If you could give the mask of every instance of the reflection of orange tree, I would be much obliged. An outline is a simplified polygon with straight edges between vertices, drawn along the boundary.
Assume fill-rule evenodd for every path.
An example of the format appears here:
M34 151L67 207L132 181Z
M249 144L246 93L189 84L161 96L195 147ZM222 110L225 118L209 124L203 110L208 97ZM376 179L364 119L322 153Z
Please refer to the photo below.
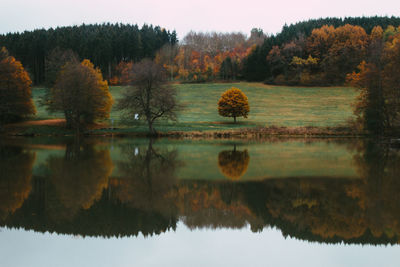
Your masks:
M75 143L67 145L67 150L66 157L49 157L48 164L51 180L56 190L58 198L66 209L73 215L82 208L87 209L91 207L96 200L100 199L102 192L108 185L108 179L111 174L113 167L110 155L108 150L97 150L91 145Z
M35 160L35 154L24 150L18 147L14 147L0 146L0 217L6 216L6 214L15 212L19 208L20 208L30 192L32 187L31 182L33 165Z
M241 178L245 174L247 170L250 158L247 150L241 151L236 151L236 144L233 151L223 151L219 153L218 158L218 165L222 173L228 178L233 180L237 180Z

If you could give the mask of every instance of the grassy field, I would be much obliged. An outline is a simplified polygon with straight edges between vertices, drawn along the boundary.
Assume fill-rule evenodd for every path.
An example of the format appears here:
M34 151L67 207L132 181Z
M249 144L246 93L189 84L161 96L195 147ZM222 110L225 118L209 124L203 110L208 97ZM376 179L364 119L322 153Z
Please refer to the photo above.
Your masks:
M161 121L156 124L156 129L160 131L187 131L224 130L245 127L268 126L341 126L352 116L351 103L353 103L357 93L354 89L343 87L300 87L270 86L258 83L218 83L214 84L176 84L179 100L186 108L178 115L178 122L171 122ZM250 111L248 119L240 118L238 123L233 125L233 119L219 116L217 110L217 103L221 93L233 86L238 87L249 97ZM113 122L113 126L119 128L123 131L147 131L146 125L138 121L128 124L123 123L119 112L112 110L109 123ZM38 105L38 100L44 93L44 88L34 88L33 93L35 103L38 111L35 120L52 119L62 117L62 114L48 114L44 108ZM110 88L114 100L118 99L125 88L116 86Z

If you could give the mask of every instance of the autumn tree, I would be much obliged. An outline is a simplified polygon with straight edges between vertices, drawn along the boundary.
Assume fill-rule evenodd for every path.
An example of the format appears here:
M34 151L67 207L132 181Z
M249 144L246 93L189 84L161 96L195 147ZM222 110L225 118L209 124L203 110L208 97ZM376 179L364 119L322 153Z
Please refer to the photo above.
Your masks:
M389 38L378 28L374 28L371 34L371 44L369 48L367 61L363 61L359 66L359 71L348 75L348 79L352 85L360 89L360 94L355 105L354 112L357 117L357 122L366 130L373 134L380 135L389 134L400 127L400 86L399 88L400 77L398 70L400 66L399 62L400 58L400 34L398 33ZM387 28L391 31L391 27Z
M20 62L15 60L15 58L9 55L7 50L4 47L0 49L0 128L3 123L17 120L30 115L34 115L36 111L31 94L31 80Z
M109 117L109 113L113 102L107 82L103 78L99 69L95 68L93 64L88 60L83 60L81 63L77 62L69 62L63 67L54 86L51 90L47 104L50 111L60 111L64 113L66 121L67 128L73 128L79 132L81 127L93 122L98 119L104 119Z
M146 59L138 63L133 65L131 80L131 86L127 88L122 97L118 102L117 109L125 112L125 116L132 118L137 114L139 118L143 118L147 122L150 135L155 135L154 122L158 119L166 119L177 120L177 112L180 107L176 99L176 90L167 83L167 76L163 67L148 59Z
M130 76L133 64L133 62L132 61L128 62L121 61L117 66L115 72L115 76L110 79L110 85L126 85L130 84Z
M222 94L220 99L218 102L218 111L220 116L227 117L233 117L236 124L236 117L242 117L247 118L248 112L249 114L250 109L247 96L238 88L233 87Z

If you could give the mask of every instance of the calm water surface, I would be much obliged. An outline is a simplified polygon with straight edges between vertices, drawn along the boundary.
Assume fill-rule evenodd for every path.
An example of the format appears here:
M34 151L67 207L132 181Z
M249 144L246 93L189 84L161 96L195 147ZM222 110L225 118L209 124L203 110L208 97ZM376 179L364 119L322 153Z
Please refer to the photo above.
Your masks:
M83 140L44 138L0 140L0 266L400 266L400 150L384 143L355 139L278 139L256 140L222 140L130 139L92 138Z

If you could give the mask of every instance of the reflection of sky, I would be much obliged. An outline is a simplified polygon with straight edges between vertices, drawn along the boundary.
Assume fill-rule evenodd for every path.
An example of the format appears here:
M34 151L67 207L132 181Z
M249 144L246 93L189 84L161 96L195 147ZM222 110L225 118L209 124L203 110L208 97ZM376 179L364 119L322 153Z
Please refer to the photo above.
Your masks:
M271 229L265 230L261 233L252 233L249 228L241 230L197 230L191 231L180 222L176 231L145 238L141 237L103 239L99 238L84 238L72 236L36 233L32 231L1 229L0 236L0 266L33 267L52 266L56 267L67 266L113 266L117 267L124 266L308 266L396 266L400 250L399 246L386 246L334 245L324 245L291 239L285 239L278 230Z

